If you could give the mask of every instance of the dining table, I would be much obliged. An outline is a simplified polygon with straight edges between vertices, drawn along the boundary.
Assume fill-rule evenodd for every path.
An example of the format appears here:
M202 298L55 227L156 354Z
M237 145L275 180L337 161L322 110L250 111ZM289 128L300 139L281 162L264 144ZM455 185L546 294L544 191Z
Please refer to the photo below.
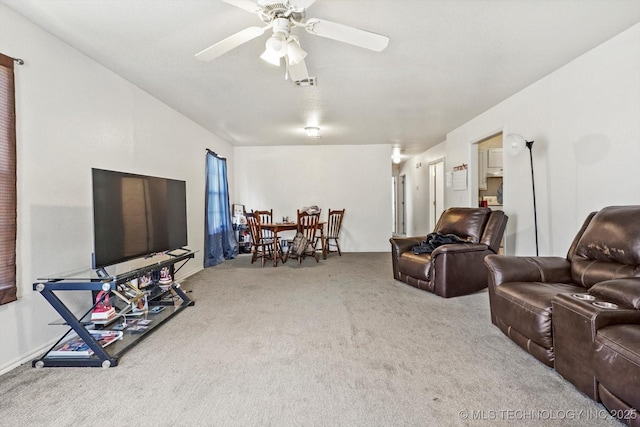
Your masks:
M273 233L274 249L272 254L273 262L273 266L277 268L278 258L284 263L283 255L277 245L279 232L297 230L298 228L298 223L283 222L281 223L261 223L261 228L264 230L268 230ZM318 231L320 232L322 259L326 259L324 228L326 222L318 222Z

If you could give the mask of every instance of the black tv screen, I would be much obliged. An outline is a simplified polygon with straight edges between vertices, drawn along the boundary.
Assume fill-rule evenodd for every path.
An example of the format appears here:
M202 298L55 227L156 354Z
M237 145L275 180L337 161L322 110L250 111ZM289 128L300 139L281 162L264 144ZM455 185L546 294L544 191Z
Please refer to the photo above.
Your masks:
M186 181L175 180L92 168L94 234L94 251L93 268L99 268L143 256L183 247L187 245Z

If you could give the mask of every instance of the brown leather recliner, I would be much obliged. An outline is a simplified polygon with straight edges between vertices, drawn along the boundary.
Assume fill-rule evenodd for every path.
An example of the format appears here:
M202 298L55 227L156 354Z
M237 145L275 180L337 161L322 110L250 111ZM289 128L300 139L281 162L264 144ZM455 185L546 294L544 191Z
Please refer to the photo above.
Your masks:
M640 206L617 206L604 208L589 215L574 240L566 257L537 257L487 256L484 261L489 270L489 296L492 322L517 344L548 366L554 367L554 340L552 322L552 302L558 294L585 294L595 283L618 278L640 276Z
M486 255L498 253L508 218L502 211L493 211L488 208L474 208L454 207L446 210L441 216L433 232L444 234L453 234L472 243L458 244L448 244L438 247L430 254L414 254L412 248L424 241L426 236L390 239L392 254L393 274L394 278L417 288L429 291L446 298L469 294L487 287L487 271L482 261Z
M606 322L597 322L594 328L596 332L593 344L591 361L596 382L599 399L614 416L622 420L629 426L640 427L640 278L628 278L618 280L603 282L591 288L589 293L599 298L614 303L615 307L611 309L611 318ZM593 292L595 288L599 288L597 292Z

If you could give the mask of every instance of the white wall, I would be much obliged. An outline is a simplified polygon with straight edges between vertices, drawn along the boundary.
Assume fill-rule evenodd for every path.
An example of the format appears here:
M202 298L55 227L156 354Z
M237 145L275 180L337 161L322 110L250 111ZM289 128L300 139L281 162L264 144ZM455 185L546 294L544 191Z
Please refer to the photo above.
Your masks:
M27 21L0 4L0 51L6 55L22 58L26 64L15 68L16 79L18 218L17 265L18 301L0 307L0 373L39 351L64 331L63 327L47 326L59 317L42 296L32 290L32 283L43 275L90 267L93 239L91 185L91 168L96 167L187 180L188 226L189 247L203 251L205 147L229 158L229 175L233 177L233 150L231 146L121 78ZM182 277L202 268L202 251L181 270ZM79 298L86 302L87 293L64 292L58 295L73 306Z
M564 256L588 213L609 205L640 204L640 60L640 23L592 50L450 133L446 139L447 170L460 163L473 164L471 143L503 130L504 134L517 133L535 142L533 148L540 247L540 254ZM535 255L535 245L529 153L526 149L517 159L505 154L504 177L504 210L510 216L507 231L507 252L522 255ZM474 191L453 191L449 187L447 194L447 205L472 205Z
M329 209L346 209L340 240L341 249L346 252L371 252L388 251L392 227L392 219L390 210L391 188L389 181L391 174L391 145L344 145L336 146L303 145L282 147L235 147L236 168L235 179L236 196L232 203L244 204L247 210L273 209L275 220L288 216L295 220L297 209L311 205L318 205L322 210L321 219L325 219Z

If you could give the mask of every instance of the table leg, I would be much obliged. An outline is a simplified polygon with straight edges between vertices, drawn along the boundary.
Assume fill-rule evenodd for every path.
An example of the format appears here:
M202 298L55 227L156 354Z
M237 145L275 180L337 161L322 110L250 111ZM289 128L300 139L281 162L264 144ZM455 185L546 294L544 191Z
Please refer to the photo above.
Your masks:
M326 260L327 255L325 238L324 231L324 224L323 224L320 230L321 236L321 242L322 256L323 260Z

